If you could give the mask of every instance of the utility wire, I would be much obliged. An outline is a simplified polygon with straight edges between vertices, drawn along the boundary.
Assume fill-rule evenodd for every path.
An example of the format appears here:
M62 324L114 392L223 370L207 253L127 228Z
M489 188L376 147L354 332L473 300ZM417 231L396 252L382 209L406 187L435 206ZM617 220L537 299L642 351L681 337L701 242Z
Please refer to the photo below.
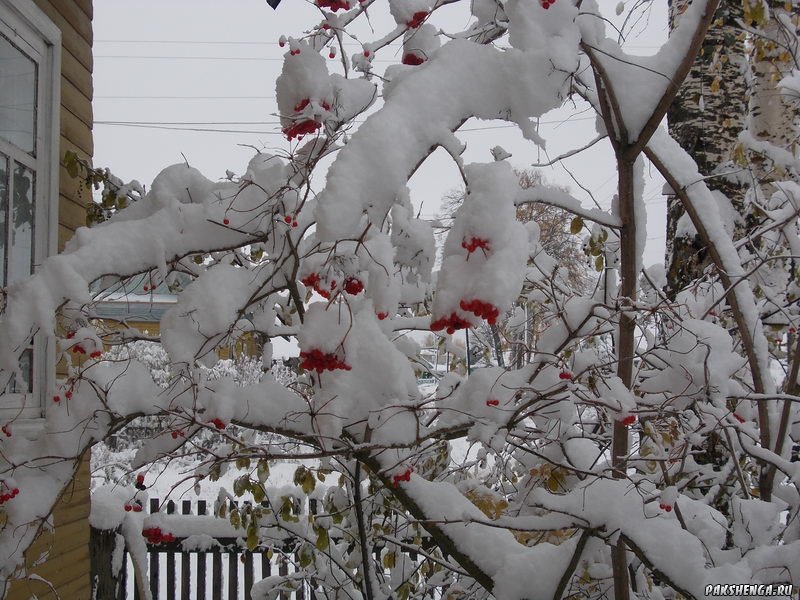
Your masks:
M117 126L140 126L144 127L155 126L201 126L224 125L279 125L279 121L159 121L95 120L94 124L98 125ZM517 124L507 124L505 125L483 126L463 128L456 131L460 132L491 130L511 128L516 128ZM552 124L559 124L580 121L594 120L594 116L590 117L577 117L572 119L545 121L540 121L539 125ZM363 120L358 120L353 122L359 124L364 122Z

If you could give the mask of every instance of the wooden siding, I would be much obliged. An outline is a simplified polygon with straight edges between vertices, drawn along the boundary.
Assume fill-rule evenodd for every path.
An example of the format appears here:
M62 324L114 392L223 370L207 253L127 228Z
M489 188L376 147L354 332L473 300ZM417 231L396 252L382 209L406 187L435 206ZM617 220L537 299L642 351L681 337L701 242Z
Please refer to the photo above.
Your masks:
M92 126L93 122L92 99L93 95L92 78L92 0L34 0L37 5L62 31L61 74L60 157L68 150L75 152L84 159L90 160L93 154ZM62 169L60 173L59 221L59 249L63 248L64 243L78 227L85 225L85 205L91 198L91 191L83 188Z
M19 580L12 585L7 600L26 600L31 597L50 600L59 597L72 600L90 600L89 528L90 488L89 460L87 456L82 462L74 480L64 491L54 510L55 530L41 534L27 554L27 563L31 566L44 551L48 553L48 560L30 571L52 583L58 593L57 597L44 582L33 580ZM62 30L61 72L60 157L69 149L88 161L93 153L92 124L93 120L92 103L92 0L34 0L35 4ZM91 191L82 188L60 168L58 248L62 249L75 230L85 224L85 207L91 196Z
M55 527L53 531L42 533L27 553L27 561L30 566L45 552L49 553L47 561L35 568L31 568L30 572L47 581L57 590L62 599L81 600L91 600L89 550L89 537L90 531L88 520L90 505L90 495L89 486L90 478L88 456L82 463L74 480L64 491L53 512ZM47 584L37 579L17 580L12 584L7 600L25 600L34 597L44 600L53 600L57 598Z

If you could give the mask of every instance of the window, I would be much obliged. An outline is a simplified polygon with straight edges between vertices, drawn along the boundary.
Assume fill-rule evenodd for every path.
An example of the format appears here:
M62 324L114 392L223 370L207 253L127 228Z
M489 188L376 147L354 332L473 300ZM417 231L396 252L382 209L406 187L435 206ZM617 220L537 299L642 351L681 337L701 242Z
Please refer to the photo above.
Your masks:
M0 0L0 286L5 288L28 277L45 256L54 251L57 231L58 175L58 147L60 31L30 0ZM44 339L37 339L22 354L19 373L14 376L0 398L0 418L4 420L41 417L44 398L54 375L54 355Z

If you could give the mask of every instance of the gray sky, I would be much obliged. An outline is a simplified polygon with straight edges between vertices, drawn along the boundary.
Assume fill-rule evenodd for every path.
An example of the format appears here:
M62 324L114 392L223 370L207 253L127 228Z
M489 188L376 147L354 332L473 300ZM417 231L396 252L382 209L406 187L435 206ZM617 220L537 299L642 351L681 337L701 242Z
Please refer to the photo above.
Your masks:
M277 124L274 82L281 70L283 50L276 43L281 34L300 36L302 30L319 22L319 12L305 0L285 0L276 12L262 0L99 0L94 6L95 165L107 167L124 179L136 179L148 186L160 169L185 159L212 180L223 177L227 168L241 174L254 151L246 144L270 151L290 148ZM489 148L499 144L512 153L511 163L519 169L546 160L546 154L522 138L514 128L503 123L472 120L458 136L467 143L466 162L490 162ZM580 105L555 111L543 117L539 132L548 141L547 153L553 157L594 138L594 117ZM609 206L615 188L616 176L610 144L604 142L564 164L605 208ZM451 159L439 150L410 182L414 204L424 203L423 215L436 215L443 194L461 183ZM663 261L665 210L661 178L649 176L644 198L648 205L648 243L644 265ZM658 0L627 37L630 52L650 55L666 38L666 2ZM370 41L392 27L385 5L371 12L376 36L364 25L357 33L362 41ZM561 166L543 169L547 181L567 186L577 197L590 201ZM462 26L463 8L443 10L432 22L450 31ZM613 16L618 0L597 0L614 23L622 23ZM383 50L375 65L385 67L394 56ZM129 123L136 126L110 125L110 121ZM339 61L329 61L332 72ZM189 129L222 130L226 131L193 131ZM319 190L324 180L315 182Z

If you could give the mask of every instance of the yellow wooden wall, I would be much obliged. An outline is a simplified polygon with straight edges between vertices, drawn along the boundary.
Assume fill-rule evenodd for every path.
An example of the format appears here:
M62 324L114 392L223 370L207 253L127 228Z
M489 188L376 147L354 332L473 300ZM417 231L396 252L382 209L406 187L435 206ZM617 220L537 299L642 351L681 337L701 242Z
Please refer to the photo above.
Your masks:
M92 122L93 69L92 46L92 0L34 0L39 7L62 31L61 72L60 157L69 149L88 161L93 155ZM89 524L90 496L89 489L90 479L88 455L81 465L76 478L64 491L54 510L55 532L42 534L28 554L29 563L35 560L43 550L49 550L49 560L32 571L52 583L63 600L90 600ZM90 191L81 188L61 167L60 174L59 218L59 250L77 228L85 224L85 205L90 199ZM14 583L8 596L9 600L26 600L33 596L43 600L57 598L44 583L29 580Z

